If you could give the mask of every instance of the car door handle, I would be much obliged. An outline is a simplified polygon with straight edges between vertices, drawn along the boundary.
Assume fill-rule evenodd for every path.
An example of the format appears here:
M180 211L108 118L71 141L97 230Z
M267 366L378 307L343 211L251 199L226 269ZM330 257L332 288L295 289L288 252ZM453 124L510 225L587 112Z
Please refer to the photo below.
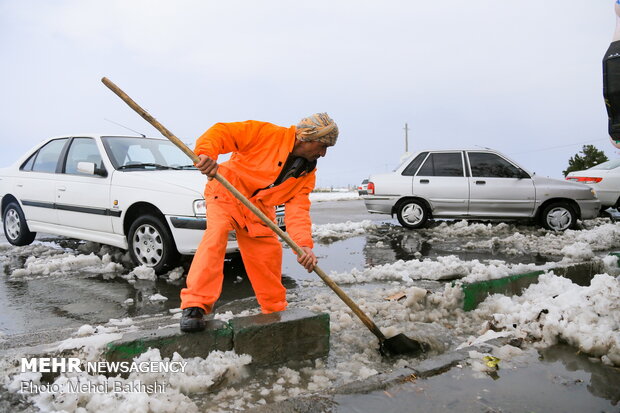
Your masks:
M23 184L16 184L17 187L22 188L23 186Z
M475 184L478 185L485 185L486 183L486 181L475 181Z
M58 187L57 189L58 191L62 191L62 192L66 191L66 187Z
M420 182L422 184L427 184L431 182L427 179L421 179Z

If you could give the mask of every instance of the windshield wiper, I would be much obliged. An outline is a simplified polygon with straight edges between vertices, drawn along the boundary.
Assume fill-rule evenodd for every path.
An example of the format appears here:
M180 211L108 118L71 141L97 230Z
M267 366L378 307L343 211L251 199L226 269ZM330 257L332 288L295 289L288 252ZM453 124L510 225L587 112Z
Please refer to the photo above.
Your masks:
M196 165L190 164L192 165L185 165L177 166L176 169L198 169L194 166Z
M118 167L118 170L143 168L152 167L156 169L162 169L160 170L169 169L179 169L177 168L168 166L155 163L137 163L133 164L128 164Z

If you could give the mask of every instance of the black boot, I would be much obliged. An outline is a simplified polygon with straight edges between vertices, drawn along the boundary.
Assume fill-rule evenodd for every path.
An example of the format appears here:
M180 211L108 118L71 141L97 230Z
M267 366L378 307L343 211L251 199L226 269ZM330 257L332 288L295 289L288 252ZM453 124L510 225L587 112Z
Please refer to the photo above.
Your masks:
M180 327L181 331L186 332L196 332L204 330L206 326L206 321L204 320L205 310L199 307L190 307L183 309L181 318L180 323Z

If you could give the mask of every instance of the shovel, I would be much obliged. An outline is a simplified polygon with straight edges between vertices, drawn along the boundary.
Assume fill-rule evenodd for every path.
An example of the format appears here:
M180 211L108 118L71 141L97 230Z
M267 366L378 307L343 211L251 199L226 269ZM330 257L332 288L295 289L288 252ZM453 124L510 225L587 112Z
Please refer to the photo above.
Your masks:
M315 266L314 271L357 316L372 333L378 338L380 346L379 350L383 356L388 356L404 354L417 355L428 350L428 345L409 338L401 333L390 338L386 337L376 325L342 289L319 267ZM105 77L101 81L135 111L186 154L196 164L199 160L198 156L166 128L142 108L110 80ZM300 256L304 254L303 250L283 231L260 210L222 176L217 174L213 177L235 196L238 200L255 214Z

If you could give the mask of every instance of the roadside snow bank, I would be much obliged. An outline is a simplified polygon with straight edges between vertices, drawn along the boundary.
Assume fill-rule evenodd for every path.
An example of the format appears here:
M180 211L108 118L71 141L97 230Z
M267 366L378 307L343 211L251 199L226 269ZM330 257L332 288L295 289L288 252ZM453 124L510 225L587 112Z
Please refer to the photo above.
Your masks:
M527 264L509 264L500 260L491 260L486 264L477 260L465 261L453 255L436 257L436 260L428 258L423 260L412 260L406 261L400 260L394 263L370 267L362 270L355 268L351 272L331 273L330 277L338 283L345 284L360 283L376 281L394 281L411 284L416 280L424 279L429 280L446 280L461 279L468 282L501 278L506 276L551 268L557 264L552 262L543 265Z
M610 223L606 220L597 219L583 222L584 229L578 230L570 230L560 233L553 232L540 229L533 231L523 228L524 231L518 231L508 234L507 231L521 229L507 224L490 225L476 224L466 226L460 222L451 226L442 227L443 224L428 232L438 241L447 236L458 236L462 233L492 236L487 240L472 240L465 243L464 248L472 250L483 249L500 250L508 254L515 255L534 252L546 255L562 255L577 259L583 259L593 256L593 252L612 250L620 247L620 223ZM430 232L439 229L437 235Z
M329 242L343 239L365 234L370 229L376 226L371 220L365 220L360 222L356 222L348 221L344 223L332 223L320 225L312 225L312 234L314 239L319 242Z
M361 199L357 191L342 191L340 192L314 192L310 193L309 197L311 202L339 201L354 200Z
M595 275L590 286L582 287L565 278L557 276L552 272L540 276L538 283L532 285L520 296L507 297L502 295L493 295L480 304L475 312L476 316L488 320L495 329L501 329L512 332L518 337L539 341L546 345L552 345L561 340L565 341L584 352L601 358L604 363L620 366L620 281L606 274Z
M73 272L78 270L101 274L108 273L113 273L123 270L122 265L112 262L111 257L106 254L101 258L92 253L88 255L77 255L70 253L65 253L59 255L38 257L32 256L27 258L22 269L16 269L12 271L11 276L12 277L62 275L68 272Z
M225 379L233 382L246 376L245 366L251 362L251 357L247 355L238 355L231 351L227 352L213 351L205 358L183 358L175 353L171 359L161 357L159 349L151 349L134 359L135 363L148 362L172 361L184 364L183 371L173 374L163 373L143 373L133 372L125 379L119 376L115 377L95 376L86 372L72 373L63 373L52 384L65 392L46 392L30 395L36 407L47 412L55 411L108 412L112 413L129 412L195 412L202 411L188 395L205 392ZM41 384L41 373L34 373L25 378L23 374L17 374L5 380L5 386L10 392L20 393L21 382L25 380L31 381L35 384ZM109 391L71 392L78 384L80 388L101 389L123 389L123 391ZM151 386L152 391L131 391L136 388L147 389Z

